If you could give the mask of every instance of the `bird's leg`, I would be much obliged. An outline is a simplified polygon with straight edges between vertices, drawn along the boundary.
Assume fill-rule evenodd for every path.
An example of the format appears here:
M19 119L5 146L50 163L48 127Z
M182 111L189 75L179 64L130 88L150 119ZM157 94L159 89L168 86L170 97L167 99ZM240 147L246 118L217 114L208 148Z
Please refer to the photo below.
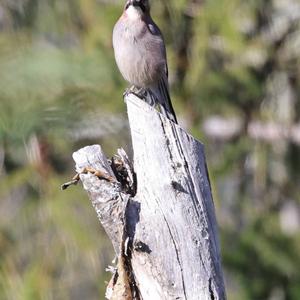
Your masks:
M131 86L124 91L123 95L124 97L130 95L128 94L133 94L140 98L142 97L143 99L145 96L146 92L144 88L139 88L133 85Z
M141 88L139 88L133 93L140 98L141 98L148 104L153 107L155 107L157 102L155 97L151 92L149 89Z
M134 94L136 96L140 98L146 99L148 94L147 90L144 88L140 88L133 85L132 86L126 89L123 94L124 97L130 94Z
M147 91L143 88L137 88L135 92L135 93L138 97L145 98L147 95Z
M114 178L106 173L102 172L104 171L97 170L91 167L85 167L81 172L77 173L76 174L70 181L62 185L61 188L63 190L67 189L69 186L73 185L77 185L80 179L80 174L86 174L90 173L96 176L100 179L102 179L112 183L114 183L116 182L115 178Z
M125 90L123 94L123 97L125 97L129 95L129 94L133 94L139 98L143 99L146 103L153 107L156 107L157 103L157 101L154 95L148 90L144 88L139 88L133 85Z
M126 88L123 94L123 97L125 97L129 95L131 93L133 93L134 95L135 86L133 85L128 88Z

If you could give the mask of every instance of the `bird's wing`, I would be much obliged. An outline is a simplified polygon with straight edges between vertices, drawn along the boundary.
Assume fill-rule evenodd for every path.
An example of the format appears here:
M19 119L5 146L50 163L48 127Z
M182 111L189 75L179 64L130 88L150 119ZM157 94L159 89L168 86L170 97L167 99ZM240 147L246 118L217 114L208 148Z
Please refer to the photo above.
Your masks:
M167 58L165 45L163 37L161 32L159 28L154 22L151 18L147 22L148 33L149 35L150 33L151 37L149 40L149 44L148 42L146 46L152 53L155 53L157 59L159 59L167 77L168 77L168 73Z
M147 26L149 30L148 34L150 34L152 38L149 38L149 42L145 45L151 52L160 62L161 67L162 75L157 84L157 86L153 87L152 90L156 95L161 106L165 111L165 115L170 119L176 123L177 121L175 113L172 105L169 93L168 76L168 69L165 44L163 37L157 25L151 19L147 22Z

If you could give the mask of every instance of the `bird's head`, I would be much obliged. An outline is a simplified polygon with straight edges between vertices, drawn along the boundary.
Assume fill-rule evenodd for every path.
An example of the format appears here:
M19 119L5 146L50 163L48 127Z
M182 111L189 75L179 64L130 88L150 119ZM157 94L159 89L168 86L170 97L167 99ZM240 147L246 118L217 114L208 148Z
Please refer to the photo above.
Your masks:
M133 18L139 18L146 14L149 14L150 12L150 8L149 1L147 0L127 0L126 4L124 9L129 18L135 19Z

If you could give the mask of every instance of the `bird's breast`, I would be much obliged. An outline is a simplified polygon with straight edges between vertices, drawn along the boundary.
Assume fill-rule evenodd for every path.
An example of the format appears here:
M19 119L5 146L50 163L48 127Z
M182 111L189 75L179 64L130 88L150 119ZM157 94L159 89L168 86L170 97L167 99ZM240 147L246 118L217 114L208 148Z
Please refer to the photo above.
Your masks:
M113 34L113 44L116 62L121 73L125 80L138 87L146 88L152 85L160 78L164 69L165 60L157 42L155 37L151 37L151 33L147 32L147 27L137 22L134 24L130 24L130 22L123 22L120 20L115 26Z

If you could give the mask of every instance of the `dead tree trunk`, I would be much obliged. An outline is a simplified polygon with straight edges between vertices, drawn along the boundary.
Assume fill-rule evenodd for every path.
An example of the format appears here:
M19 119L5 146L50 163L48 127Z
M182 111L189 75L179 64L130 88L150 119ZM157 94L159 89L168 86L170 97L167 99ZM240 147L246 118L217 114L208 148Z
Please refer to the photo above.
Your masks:
M141 299L145 300L174 299L194 300L199 299L226 299L225 295L215 214L206 164L203 145L177 125L167 119L154 109L130 93L126 98L134 155L134 167L123 150L119 150L117 155L111 161L107 160L100 146L91 146L81 149L73 154L80 177L102 224L111 240L118 257L118 264L114 275L107 289L107 298L112 299Z

